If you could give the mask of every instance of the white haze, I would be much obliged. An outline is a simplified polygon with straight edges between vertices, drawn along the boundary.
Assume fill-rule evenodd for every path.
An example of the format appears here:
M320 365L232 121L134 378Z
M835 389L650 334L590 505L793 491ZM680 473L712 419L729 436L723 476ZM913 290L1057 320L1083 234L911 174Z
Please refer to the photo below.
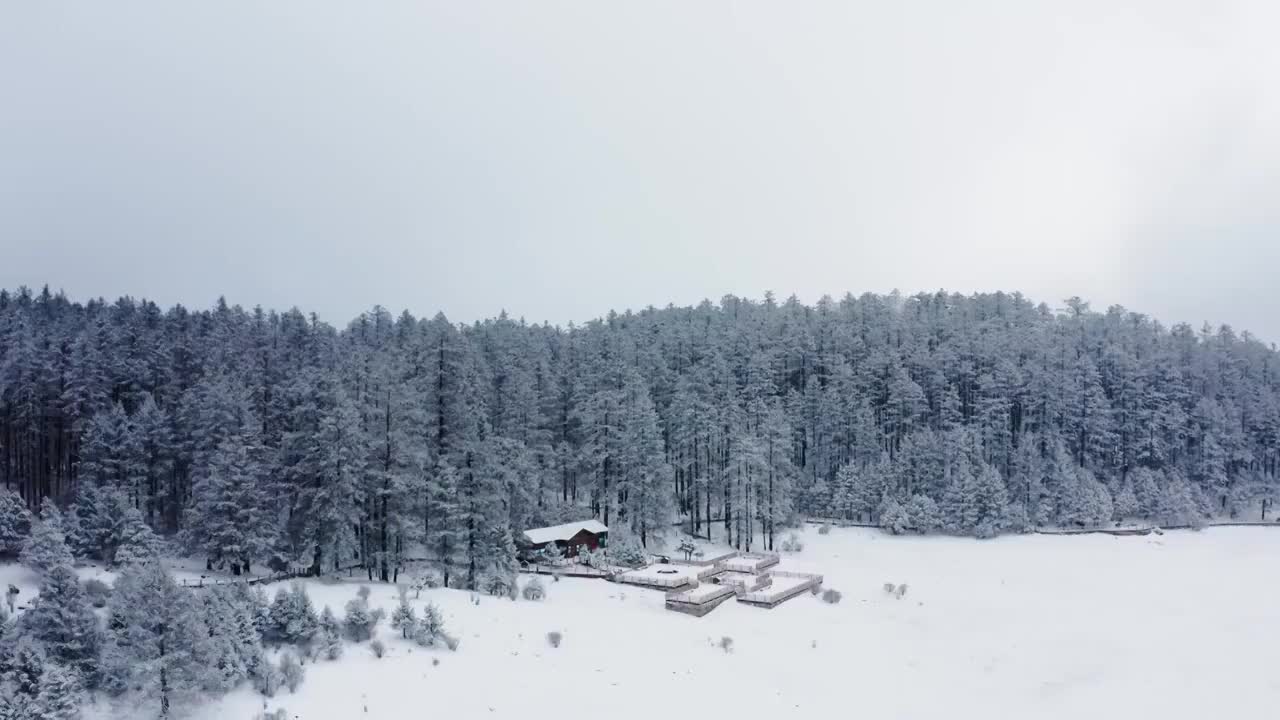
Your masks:
M53 2L0 5L0 286L51 284L77 297L126 294L205 307L221 294L244 305L301 306L339 324L374 303L468 321L506 309L535 321L583 320L613 309L772 291L809 300L846 291L1015 289L1054 304L1072 294L1149 313L1167 321L1222 322L1280 340L1270 279L1280 261L1280 94L1279 5L1273 1L1014 1L864 3L590 2Z

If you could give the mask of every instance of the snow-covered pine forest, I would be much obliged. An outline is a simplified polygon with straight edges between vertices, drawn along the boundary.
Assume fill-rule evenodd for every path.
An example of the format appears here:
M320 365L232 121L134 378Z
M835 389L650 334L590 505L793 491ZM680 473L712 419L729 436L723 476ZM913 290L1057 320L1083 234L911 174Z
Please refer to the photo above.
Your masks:
M698 534L713 523L734 547L771 549L776 530L806 515L876 522L892 531L991 535L1043 526L1099 526L1122 520L1194 525L1215 517L1259 519L1277 493L1280 359L1272 347L1229 328L1164 327L1152 318L1114 307L1099 313L1077 298L1056 310L1014 294L851 295L814 304L726 297L719 302L615 314L577 326L531 325L504 315L467 326L375 308L338 329L298 311L247 310L223 301L199 311L125 298L79 303L53 292L0 291L0 478L26 508L61 507L75 553L107 562L158 535L220 569L365 567L371 579L392 580L408 556L433 560L454 586L471 587L509 562L514 532L590 514L649 545L672 533L676 521Z

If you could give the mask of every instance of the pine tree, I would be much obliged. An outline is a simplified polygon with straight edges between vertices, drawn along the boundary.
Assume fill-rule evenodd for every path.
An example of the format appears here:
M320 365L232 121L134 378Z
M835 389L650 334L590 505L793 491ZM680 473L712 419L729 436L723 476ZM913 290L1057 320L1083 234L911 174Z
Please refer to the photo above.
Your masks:
M1126 482L1119 493L1115 497L1113 509L1114 509L1114 518L1119 521L1131 519L1139 515L1140 506L1132 482Z
M3 680L11 686L15 695L34 699L39 694L41 677L44 669L48 664L48 660L41 646L34 638L19 636L9 658L6 658Z
M442 573L444 586L449 588L458 568L461 549L461 538L459 520L457 473L451 465L441 460L427 483L427 496L425 501L424 542L427 552Z
M22 549L25 540L31 531L32 518L20 496L6 488L0 488L0 557L16 557Z
M294 405L289 422L291 429L283 437L283 471L287 487L293 499L291 535L297 557L310 557L312 573L318 574L328 567L338 568L343 561L352 559L359 549L354 530L360 522L359 510L363 502L361 479L367 454L359 428L359 419L348 395L333 378L319 372L311 372L300 376L290 389L291 401Z
M116 581L108 626L108 646L103 653L105 670L118 690L137 688L143 696L153 700L161 718L171 717L174 706L193 697L209 685L210 673L205 663L208 632L192 594L178 586L161 563L135 563L127 565Z
M146 523L141 512L132 507L125 511L119 524L113 559L117 565L125 565L137 563L158 563L165 552L165 544Z
M42 720L78 720L81 716L79 704L79 687L74 673L56 663L50 663L45 667L40 679L40 689L32 707L30 717Z
M319 618L319 643L321 649L329 660L336 660L341 657L343 651L342 636L342 628L340 623L330 607L326 605Z
M319 622L309 595L302 583L294 583L291 587L278 590L270 609L270 632L267 637L276 642L300 645L308 644L319 629Z
M404 639L409 639L416 629L417 624L416 615L407 598L407 588L400 586L399 591L399 603L392 615L390 622L392 627L401 631Z
M49 658L74 670L89 688L96 683L101 639L99 622L83 593L78 577L69 565L58 565L49 570L44 577L39 594L31 609L21 616L19 626L23 633L41 642Z
M254 562L268 558L275 545L274 535L279 524L279 515L272 498L272 487L263 456L266 451L251 437L233 434L207 456L206 464L196 469L181 540L188 552L203 554L211 567L231 566L234 575L249 570Z
M46 499L46 503L42 506L44 511L42 519L36 522L29 537L23 547L21 554L21 560L24 565L43 574L48 574L54 568L64 566L69 567L74 564L74 558L66 543L62 528L61 514L53 504Z

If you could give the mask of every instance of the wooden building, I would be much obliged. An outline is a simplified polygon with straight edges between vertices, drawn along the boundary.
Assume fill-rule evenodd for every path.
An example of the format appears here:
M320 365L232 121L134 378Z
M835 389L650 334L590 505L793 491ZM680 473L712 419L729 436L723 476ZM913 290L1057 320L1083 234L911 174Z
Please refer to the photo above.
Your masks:
M553 526L526 530L517 540L521 556L530 560L540 551L553 544L559 548L563 556L567 558L576 556L580 547L584 546L593 551L607 547L608 529L602 522L592 519Z

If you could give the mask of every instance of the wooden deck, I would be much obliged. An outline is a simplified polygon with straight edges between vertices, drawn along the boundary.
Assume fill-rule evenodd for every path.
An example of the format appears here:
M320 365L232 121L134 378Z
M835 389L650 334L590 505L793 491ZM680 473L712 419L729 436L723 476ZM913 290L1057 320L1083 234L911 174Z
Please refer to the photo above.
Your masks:
M679 591L670 592L666 594L665 605L666 609L698 617L702 617L709 613L721 604L737 595L732 586L718 586L706 596L700 599L695 599L690 596L691 591L697 586Z
M821 587L824 576L812 574L777 571L771 574L775 577L792 578L802 580L784 591L777 593L770 592L769 587L738 595L738 601L749 605L771 609L793 598Z

